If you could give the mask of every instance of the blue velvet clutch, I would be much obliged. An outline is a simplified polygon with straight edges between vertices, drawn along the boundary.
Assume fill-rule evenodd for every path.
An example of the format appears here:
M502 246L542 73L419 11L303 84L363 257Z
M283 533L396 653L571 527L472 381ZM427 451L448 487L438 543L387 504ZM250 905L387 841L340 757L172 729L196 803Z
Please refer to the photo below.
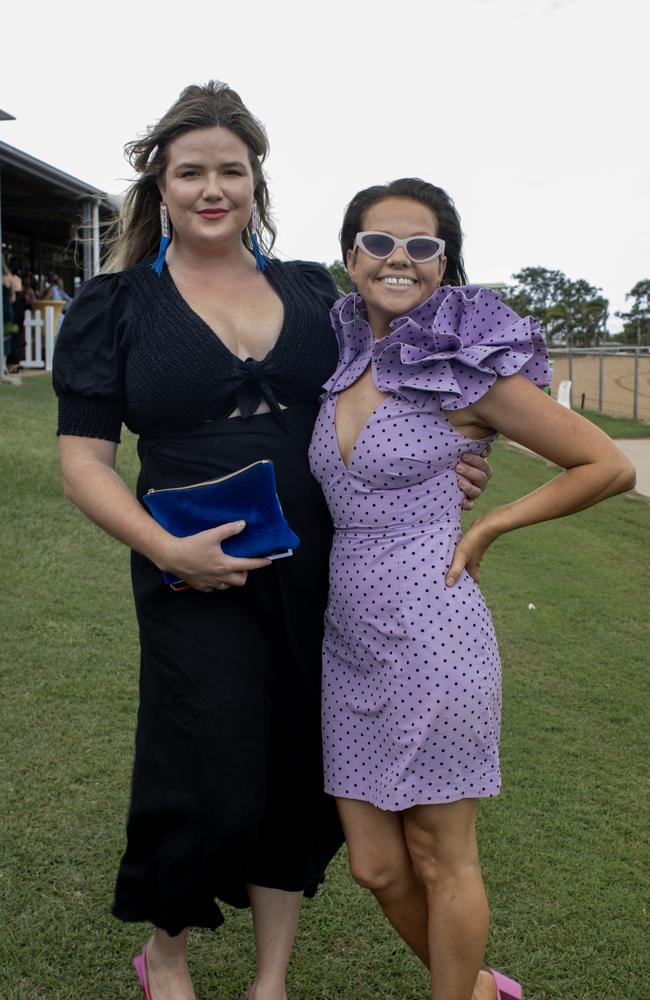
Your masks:
M228 475L209 481L188 486L148 491L143 497L143 502L157 522L170 533L178 537L184 537L231 522L244 520L247 527L239 534L225 539L221 544L223 551L232 556L249 558L278 557L289 555L300 543L300 539L290 528L284 516L277 493L273 461L261 460ZM175 586L181 582L174 575L164 572L165 583Z

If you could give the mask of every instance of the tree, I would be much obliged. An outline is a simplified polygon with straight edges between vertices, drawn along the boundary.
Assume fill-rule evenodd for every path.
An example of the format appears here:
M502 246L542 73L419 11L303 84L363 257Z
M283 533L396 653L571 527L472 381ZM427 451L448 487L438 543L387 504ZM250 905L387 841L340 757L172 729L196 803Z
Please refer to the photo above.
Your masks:
M609 303L600 293L600 289L593 286L583 279L573 280L560 271L537 267L528 267L513 275L516 284L508 288L504 296L505 302L521 315L533 314L542 325L549 345L558 340L572 346L589 346L597 344L606 330Z
M337 260L331 264L326 266L341 293L346 294L352 290L352 282L350 277L341 260Z
M508 289L504 297L508 305L516 311L524 315L531 313L542 322L547 310L564 300L570 281L561 271L538 267L526 267L512 276L516 284Z
M617 339L624 343L642 346L650 344L650 279L642 279L625 296L626 300L633 299L632 306L628 312L616 312L617 316L625 321L622 332L617 335Z

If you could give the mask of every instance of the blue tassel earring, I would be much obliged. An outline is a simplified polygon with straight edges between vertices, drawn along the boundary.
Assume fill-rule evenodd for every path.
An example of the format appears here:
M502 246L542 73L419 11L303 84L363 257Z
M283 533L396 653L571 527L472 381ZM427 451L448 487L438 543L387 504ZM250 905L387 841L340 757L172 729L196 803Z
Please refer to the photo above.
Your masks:
M161 201L160 210L160 215L161 235L158 255L155 261L151 265L151 269L160 276L165 262L166 252L171 241L171 235L168 210L165 203Z
M256 269L257 273L262 273L267 265L267 259L262 253L257 235L257 223L258 219L257 204L254 202L251 218L251 243L256 262Z

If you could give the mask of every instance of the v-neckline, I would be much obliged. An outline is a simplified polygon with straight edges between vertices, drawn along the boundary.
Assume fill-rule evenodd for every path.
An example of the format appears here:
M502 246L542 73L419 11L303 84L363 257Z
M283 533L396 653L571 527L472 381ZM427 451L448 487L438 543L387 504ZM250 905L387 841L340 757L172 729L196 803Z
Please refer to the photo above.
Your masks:
M171 289L172 295L177 301L181 308L196 325L208 334L210 338L232 362L244 365L248 359L243 359L230 350L221 337L190 305L181 293L176 284L166 263L165 262L162 272ZM281 327L275 342L271 348L262 359L253 359L259 364L265 363L277 349L287 330L288 324L288 313L287 302L282 292L281 283L277 282L274 270L274 261L267 263L263 277L267 279L273 290L280 300L283 308L283 317Z
M357 436L353 446L348 464L346 464L342 454L336 424L336 410L340 394L336 394L330 397L332 405L332 412L331 417L333 429L334 442L338 459L342 467L346 472L350 471L354 461L358 447L367 430L373 423L379 413L394 397L394 393L388 393L386 396L370 414L360 430Z

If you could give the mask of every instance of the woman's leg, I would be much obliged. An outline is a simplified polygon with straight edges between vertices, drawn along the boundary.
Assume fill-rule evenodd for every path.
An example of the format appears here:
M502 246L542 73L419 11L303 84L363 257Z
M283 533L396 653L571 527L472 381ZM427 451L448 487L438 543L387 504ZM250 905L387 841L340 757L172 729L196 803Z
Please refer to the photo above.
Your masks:
M480 869L475 832L476 800L467 799L447 804L416 806L404 812L404 831L409 853L426 894L428 914L428 933L433 1000L471 1000L486 947L488 927L488 907Z
M247 885L252 911L256 950L257 972L255 982L249 991L250 1000L286 1000L286 975L296 933L302 892L291 892L251 885Z
M351 872L355 880L372 891L389 921L418 958L429 968L429 904L425 886L416 873L405 835L403 814L383 811L366 802L339 798L337 804L347 842ZM487 973L479 973L471 1000L497 1000L494 979Z
M146 957L149 988L153 1000L195 1000L195 994L192 985L187 964L187 929L172 938L165 931L157 928L146 946Z
M359 884L371 890L391 924L419 959L429 968L429 943L427 931L428 903L424 887L417 876L406 843L401 813L384 811L367 802L341 798L337 798L337 804L347 844L351 874Z

